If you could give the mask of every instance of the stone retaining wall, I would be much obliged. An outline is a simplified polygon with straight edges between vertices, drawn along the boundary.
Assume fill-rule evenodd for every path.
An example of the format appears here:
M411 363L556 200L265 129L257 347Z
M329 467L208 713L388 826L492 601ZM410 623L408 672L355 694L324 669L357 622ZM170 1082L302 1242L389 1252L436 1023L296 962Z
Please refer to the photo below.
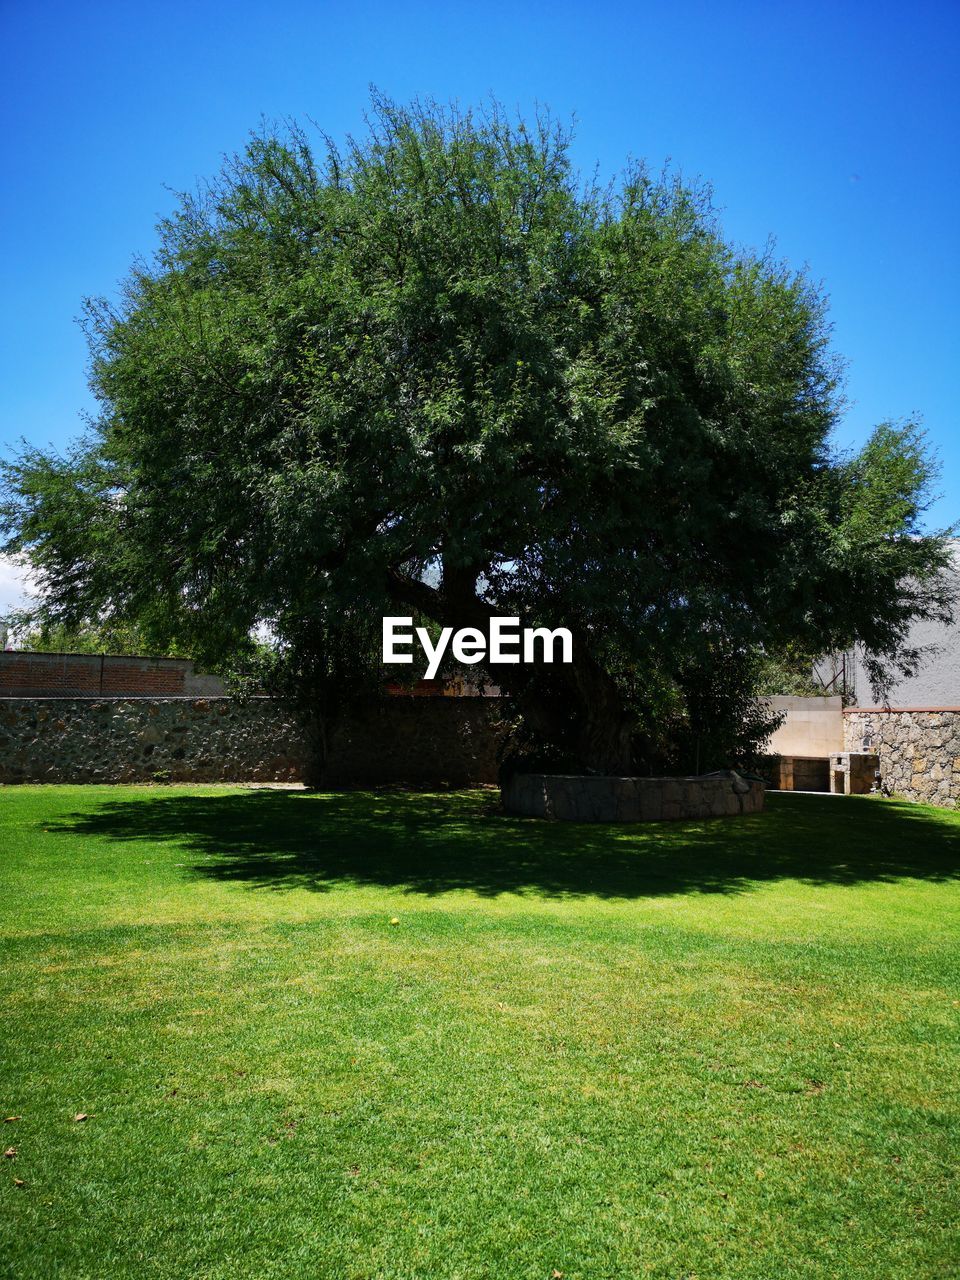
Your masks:
M243 704L227 697L202 698L64 699L60 698L0 699L0 783L34 782L253 781L301 781L309 759L307 735L290 708L271 698L253 698ZM326 781L330 786L377 785L394 783L467 785L496 782L498 746L502 735L494 700L472 698L394 699L379 702L339 723L331 736Z
M623 822L692 819L729 816L758 812L763 808L764 788L762 783L728 772L721 775L666 778L515 774L503 788L503 803L508 812L529 816L588 822Z
M845 747L849 751L875 753L879 758L880 788L884 793L898 795L910 800L950 808L960 807L960 709L870 709L850 708L844 712Z

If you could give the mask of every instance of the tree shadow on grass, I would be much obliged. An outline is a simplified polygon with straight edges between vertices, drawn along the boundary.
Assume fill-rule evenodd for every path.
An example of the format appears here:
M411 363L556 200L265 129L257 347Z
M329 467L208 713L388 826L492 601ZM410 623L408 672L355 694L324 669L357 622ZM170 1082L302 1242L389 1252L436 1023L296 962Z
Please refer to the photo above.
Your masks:
M429 794L396 792L313 793L255 789L236 794L130 796L63 819L56 830L115 841L169 841L195 859L188 871L197 877L243 884L255 889L329 891L340 885L382 886L428 895L463 889L488 897L506 893L546 896L640 897L693 892L740 892L758 883L790 878L818 884L850 885L909 877L940 881L960 877L960 821L956 815L875 799L781 794L767 797L766 812L741 818L625 826L555 823L502 815L492 793Z

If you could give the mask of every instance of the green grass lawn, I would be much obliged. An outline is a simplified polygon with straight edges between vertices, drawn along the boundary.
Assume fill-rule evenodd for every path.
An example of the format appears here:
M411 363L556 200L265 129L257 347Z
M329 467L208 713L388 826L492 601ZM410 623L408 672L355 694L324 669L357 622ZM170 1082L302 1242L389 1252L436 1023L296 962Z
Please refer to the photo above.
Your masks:
M960 1273L956 1160L960 1149L960 814L871 799L773 795L764 814L734 820L624 828L552 824L501 817L489 794L324 794L230 788L0 788L0 911L4 915L0 1058L1 1140L17 1153L0 1162L0 1273L16 1277L369 1280L609 1280L651 1276L679 1280L954 1277Z

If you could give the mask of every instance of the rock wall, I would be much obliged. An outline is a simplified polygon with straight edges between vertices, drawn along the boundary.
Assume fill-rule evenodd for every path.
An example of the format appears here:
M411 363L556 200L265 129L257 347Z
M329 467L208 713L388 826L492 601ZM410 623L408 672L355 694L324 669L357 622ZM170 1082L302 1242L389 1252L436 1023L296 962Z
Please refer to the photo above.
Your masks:
M518 815L587 822L625 822L692 819L729 816L758 812L763 808L764 784L727 772L715 775L664 778L526 774L515 774L502 789L505 810Z
M880 788L884 793L898 795L910 800L950 808L960 807L960 710L910 709L894 710L850 708L844 712L845 747L849 751L875 753L879 758Z
M309 760L308 735L291 709L273 698L254 698L242 704L228 697L201 698L60 698L0 699L0 783L32 782L245 781L301 781ZM326 781L330 786L377 785L395 783L469 785L496 781L498 748L502 734L494 701L474 698L392 698L376 704L342 722L331 735Z
M291 709L275 699L255 698L242 704L228 697L116 698L0 698L0 783L32 782L255 781L302 781L309 761L308 736ZM475 785L497 781L498 751L504 734L497 699L441 697L385 698L341 722L331 734L326 782L333 787L372 785ZM960 807L960 710L886 710L850 708L843 714L845 750L878 755L882 790L916 801L952 808ZM636 802L641 817L675 817L677 805L686 808L691 780L599 779L619 789L602 803L618 813ZM553 779L547 803L564 808L563 787ZM643 800L631 798L638 783L644 786Z

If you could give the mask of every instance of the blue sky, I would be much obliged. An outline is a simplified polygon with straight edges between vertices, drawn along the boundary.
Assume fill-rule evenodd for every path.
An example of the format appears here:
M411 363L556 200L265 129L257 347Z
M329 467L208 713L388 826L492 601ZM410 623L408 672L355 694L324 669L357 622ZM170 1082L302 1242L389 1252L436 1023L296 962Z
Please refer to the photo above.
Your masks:
M836 349L847 358L850 407L836 439L855 446L877 421L920 414L943 462L942 491L929 523L941 526L960 518L960 433L958 429L958 178L960 6L955 3L730 4L406 3L118 3L0 0L0 82L6 150L0 204L4 240L0 345L0 447L26 439L61 446L81 428L81 413L94 407L86 387L84 342L75 321L84 295L111 294L135 254L150 252L155 220L174 203L169 189L190 188L238 147L262 116L312 118L336 137L360 129L370 83L401 100L419 94L471 104L491 95L526 112L539 100L561 117L578 116L576 155L583 168L614 174L630 154L658 165L669 157L684 174L712 181L728 236L743 244L762 245L773 234L784 257L823 281L830 296Z

